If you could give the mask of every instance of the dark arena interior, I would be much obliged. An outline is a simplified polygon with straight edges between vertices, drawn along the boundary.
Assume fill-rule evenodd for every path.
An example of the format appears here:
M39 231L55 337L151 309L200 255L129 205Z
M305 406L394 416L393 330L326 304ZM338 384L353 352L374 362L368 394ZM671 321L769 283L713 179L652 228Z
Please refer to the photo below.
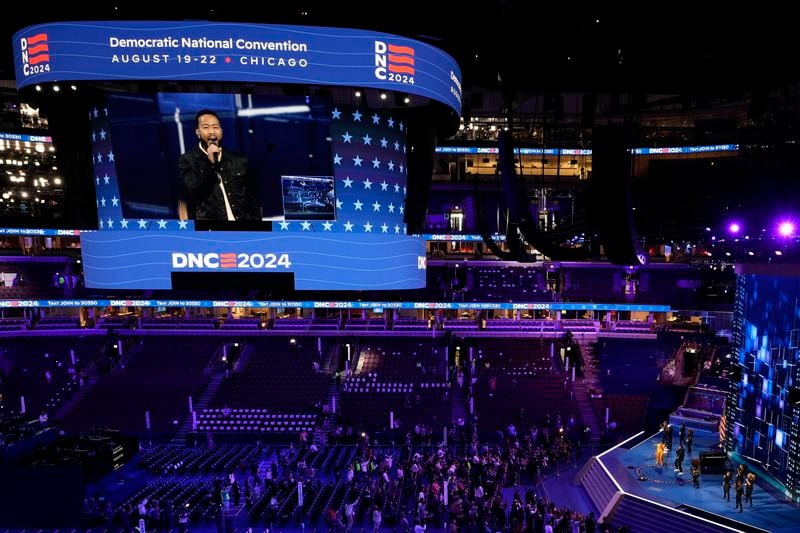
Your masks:
M149 9L145 6L5 8L0 29L0 531L162 532L329 532L567 533L680 531L684 532L800 532L800 88L792 19L765 5L744 11L707 6L580 2L570 6L506 0L490 0L477 7L409 1L401 5L294 3L257 16L226 6Z

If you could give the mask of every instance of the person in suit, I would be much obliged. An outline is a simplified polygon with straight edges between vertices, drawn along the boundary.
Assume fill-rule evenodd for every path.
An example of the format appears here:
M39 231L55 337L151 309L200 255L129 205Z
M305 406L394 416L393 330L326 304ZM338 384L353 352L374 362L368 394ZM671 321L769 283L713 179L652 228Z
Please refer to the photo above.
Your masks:
M694 431L690 428L686 436L686 442L687 452L690 456L692 454L692 450L693 438Z
M686 430L686 424L682 423L679 430L679 442L681 445L685 444Z
M257 203L254 184L248 169L248 161L243 155L222 146L223 132L219 117L213 110L203 109L196 114L196 132L198 144L180 156L178 164L180 175L187 194L189 215L196 219L236 221L234 220L261 220L260 208Z
M683 446L679 446L676 452L676 457L674 465L675 465L675 471L682 475L683 472L682 467L682 463L684 459L685 455L685 451Z

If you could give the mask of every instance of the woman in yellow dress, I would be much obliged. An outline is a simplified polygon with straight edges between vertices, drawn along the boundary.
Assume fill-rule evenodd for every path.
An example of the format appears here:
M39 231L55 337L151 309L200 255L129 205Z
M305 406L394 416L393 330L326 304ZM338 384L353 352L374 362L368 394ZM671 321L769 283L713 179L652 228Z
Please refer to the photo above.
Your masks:
M665 444L662 442L658 442L656 450L656 466L663 467L664 454L665 450Z

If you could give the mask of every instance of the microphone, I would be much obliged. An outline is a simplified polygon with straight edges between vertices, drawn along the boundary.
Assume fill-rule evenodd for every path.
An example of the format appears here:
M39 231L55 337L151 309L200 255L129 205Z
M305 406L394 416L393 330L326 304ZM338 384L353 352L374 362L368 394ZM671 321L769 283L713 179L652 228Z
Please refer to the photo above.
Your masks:
M215 151L212 156L215 165L219 163L220 154L219 151ZM213 145L217 147L218 147L218 141L215 139L211 139L207 142L209 146Z

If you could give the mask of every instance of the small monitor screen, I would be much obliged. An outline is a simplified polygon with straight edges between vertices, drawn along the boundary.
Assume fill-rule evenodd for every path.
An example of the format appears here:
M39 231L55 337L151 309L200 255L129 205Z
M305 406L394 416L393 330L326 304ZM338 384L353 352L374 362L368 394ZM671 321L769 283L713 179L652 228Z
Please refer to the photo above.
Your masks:
M284 220L335 220L335 184L333 176L281 176Z

